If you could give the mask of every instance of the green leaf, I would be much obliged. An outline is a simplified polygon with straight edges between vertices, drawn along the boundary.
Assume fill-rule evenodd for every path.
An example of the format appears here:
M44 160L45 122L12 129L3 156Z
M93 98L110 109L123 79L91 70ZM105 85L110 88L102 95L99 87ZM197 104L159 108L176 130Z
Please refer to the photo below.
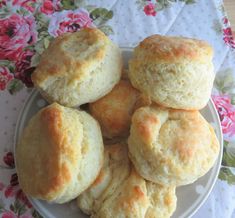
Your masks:
M23 48L24 51L28 50L33 51L35 51L34 46L35 45L28 45L30 46L25 46L27 47Z
M225 166L231 167L235 167L235 156L234 156L230 154L225 152L223 155L222 165Z
M32 214L32 217L37 218L43 218L35 209Z
M97 8L91 12L90 15L90 16L96 25L100 25L106 22L113 17L113 11L110 11L104 8Z
M16 210L14 205L12 204L11 203L10 207L9 207L12 212L16 213Z
M225 9L223 4L222 4L217 8L224 14L225 14Z
M44 28L41 28L40 31L38 38L38 40L43 40L45 38L51 38L51 36L49 34L47 29L44 30Z
M11 61L7 60L0 60L0 66L8 67L10 65L15 64Z
M18 216L19 216L23 215L27 210L25 206L26 205L21 205L18 209L18 214L17 212Z
M79 8L83 8L87 5L86 4L85 0L74 0L74 3L75 7Z
M100 26L99 29L107 35L110 35L114 33L112 27L107 25L103 26Z
M220 21L216 19L216 20L213 21L212 29L217 33L215 34L222 34L222 25Z
M158 1L155 8L157 10L163 10L163 9L168 7L169 6L171 2L170 2L166 0L158 0Z
M95 10L96 7L93 5L85 5L84 7L89 13L89 14L94 10Z
M15 65L9 65L8 68L10 72L14 74L15 70Z
M14 94L23 88L23 84L20 80L16 79L12 79L14 80L11 80L7 86L7 88L10 93L10 94Z
M219 71L217 76L215 80L215 86L220 92L225 93L230 93L234 90L235 84L235 79L233 74L233 70L230 68L228 68L222 71Z
M16 199L14 203L14 207L17 212L18 210L21 206L20 202L18 202L20 201Z
M235 105L235 94L231 93L233 94L230 94L231 100L231 104Z
M74 1L75 0L63 0L61 1L62 5L62 9L69 10L76 9L76 7Z
M223 153L222 165L225 166L231 167L235 167L235 145L232 143L228 143L228 144L224 146Z
M40 60L41 56L39 53L36 53L32 58L31 60L30 67L36 67L38 64Z
M45 49L47 49L50 43L50 40L48 38L44 38L44 45Z
M1 8L0 13L0 19L4 19L5 18L11 14L11 10L9 8L5 7L3 8Z
M219 175L219 179L226 181L228 181L226 182L230 185L235 185L235 176L230 169L225 167L221 167Z
M41 41L37 41L37 43L35 45L35 49L36 53L40 54L41 55L44 51L45 49L44 44L44 40L39 40Z
M30 12L26 9L22 7L20 7L16 12L19 14L24 15L22 16L30 15Z
M48 31L49 22L49 18L45 15L42 13L37 13L35 16L36 21L37 25L37 29L39 34L39 38L43 33L41 32L44 32L48 34L50 34L46 31Z
M224 149L225 148L228 146L229 142L224 140L223 145L224 145Z
M187 4L191 4L196 3L196 0L178 0L184 2Z
M186 0L185 3L188 4L193 4L197 2L194 0Z
M138 6L139 11L140 10L144 10L143 9L146 4L146 0L137 0L136 2Z
M162 4L156 4L155 7L155 11L157 11L157 12L162 10L167 7L168 6L166 6Z

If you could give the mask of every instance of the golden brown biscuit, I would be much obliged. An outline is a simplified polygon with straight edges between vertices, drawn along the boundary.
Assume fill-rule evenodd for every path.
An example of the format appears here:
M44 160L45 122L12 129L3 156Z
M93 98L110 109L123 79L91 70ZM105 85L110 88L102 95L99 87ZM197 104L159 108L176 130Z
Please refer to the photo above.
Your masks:
M16 165L20 186L27 195L37 198L57 203L63 203L75 198L83 191L93 183L99 173L103 162L103 145L101 132L98 124L88 113L64 107L55 103L41 110L30 120L23 133L16 147Z
M214 76L212 59L213 55L213 49L206 42L194 39L167 36L153 35L143 40L134 50L134 57L129 62L129 77L133 86L145 94L151 97L153 101L163 106L179 109L184 109L191 110L204 108L209 100L214 80Z
M107 198L113 194L113 193L123 182L129 175L130 171L130 163L127 152L127 145L123 143L105 146L104 164L101 170L99 175L96 179L92 186L80 195L77 200L78 205L83 212L87 214L92 214L96 209L94 208L101 208L103 199Z
M116 144L105 147L105 163L99 175L94 183L84 192L78 197L78 205L86 214L91 214L93 218L109 218L118 217L141 218L165 218L170 217L176 208L176 202L175 187L166 187L149 182L145 180L137 174L133 167L130 164L127 153L127 148L125 144Z
M190 184L200 177L206 174L213 165L219 153L219 144L213 129L201 115L198 111L187 111L163 108L153 105L150 107L143 107L135 111L132 120L130 134L128 141L129 155L138 173L146 179L153 182L164 185L171 185L176 186Z
M147 181L146 180L147 193L150 200L150 205L145 215L145 218L167 218L171 216L174 212L176 208L177 199L175 193L175 187L173 186L166 186L158 185L158 184Z
M47 50L43 53L39 64L32 75L32 80L35 86L49 102L57 102L66 106L78 106L82 104L95 101L108 93L121 78L122 60L120 49L99 30L94 28L92 29L86 28L74 33L66 33L58 37L51 42Z
M92 116L96 118L100 124L103 135L108 138L127 136L129 132L130 125L131 119L132 114L134 111L135 104L139 96L139 92L130 85L129 81L121 80L113 89L112 91L102 98L95 102L90 104L89 107Z

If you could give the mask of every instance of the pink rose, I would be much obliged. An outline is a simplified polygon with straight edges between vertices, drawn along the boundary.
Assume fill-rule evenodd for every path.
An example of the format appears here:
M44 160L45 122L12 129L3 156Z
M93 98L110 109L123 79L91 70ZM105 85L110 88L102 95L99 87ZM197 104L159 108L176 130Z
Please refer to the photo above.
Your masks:
M232 35L232 31L230 27L225 28L227 29L223 29L223 31L224 35L231 36Z
M40 6L40 11L45 14L47 15L51 15L52 14L56 11L60 9L61 5L60 4L60 0L44 0L41 7Z
M25 204L28 208L32 208L32 205L22 190L20 188L16 194L16 199L20 200L21 202Z
M33 85L31 78L31 75L35 68L36 67L30 67L31 59L34 54L34 52L29 50L27 50L20 53L15 65L16 67L15 79L16 78L20 80L28 87L32 87Z
M73 11L71 10L66 10L59 12L55 12L52 16L49 25L48 31L50 34L51 35L55 37L67 32L75 32L85 27L93 27L92 19L89 17L89 13L84 9L77 9Z
M12 168L16 167L15 166L13 153L11 152L7 152L3 158L4 163L8 166Z
M6 211L2 213L2 218L17 218L17 217L13 212L9 211Z
M231 100L229 96L227 95L212 95L212 97L220 118L222 129L224 136L225 139L229 140L230 139L231 141L231 137L235 136L235 106L231 104Z
M18 14L12 14L11 16L5 19L0 20L0 53L0 59L4 59L15 60L17 59L19 54L22 50L25 47L32 44L37 41L37 36L35 20L33 16L22 16Z
M4 192L4 194L6 198L13 197L15 195L16 189L15 191L16 188L10 185L8 186L7 186Z
M4 194L6 198L12 197L16 195L17 194L19 190L19 186L18 177L16 173L15 173L11 175L10 183L6 188Z
M36 3L36 0L13 0L12 5L15 6L19 6L31 12L32 14L35 10L34 4Z
M0 67L0 90L5 90L6 87L9 81L13 79L13 74L10 73L9 69L3 66L4 67Z
M147 4L144 8L144 11L147 16L156 16L155 5L152 3Z
M1 7L6 6L6 0L1 0L0 3L0 8L3 8Z
M223 38L223 39L225 43L226 44L230 46L232 47L230 48L235 48L235 42L233 36L226 36L224 37Z
M226 24L228 24L228 18L226 17L223 18L223 23Z
M12 186L18 186L19 184L18 179L18 175L15 173L11 175L10 184Z

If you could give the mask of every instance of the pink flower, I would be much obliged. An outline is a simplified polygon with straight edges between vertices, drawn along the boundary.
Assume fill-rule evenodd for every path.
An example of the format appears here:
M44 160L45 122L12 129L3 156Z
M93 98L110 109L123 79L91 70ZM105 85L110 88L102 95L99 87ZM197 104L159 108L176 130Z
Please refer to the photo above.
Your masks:
M17 218L17 217L13 212L9 211L6 211L2 213L2 218Z
M14 187L10 185L6 187L4 194L6 198L13 197L15 194L15 187Z
M10 183L6 188L4 192L5 197L7 198L15 196L19 190L19 186L18 177L16 173L15 173L11 175Z
M22 51L19 55L18 59L15 64L16 68L15 78L19 79L20 80L28 87L32 87L33 85L31 78L31 75L35 68L34 67L30 67L31 59L34 54L34 52L29 50Z
M228 24L228 20L227 17L224 17L223 19L223 23L226 24Z
M18 175L15 173L11 175L10 185L12 186L16 186L19 185L18 179Z
M60 0L44 0L42 6L40 7L40 11L45 14L47 15L51 15L52 14L56 11L60 9L61 5L60 4Z
M231 104L231 100L229 96L227 95L212 95L212 97L220 118L222 129L224 136L225 139L230 140L231 140L231 137L235 136L235 106Z
M156 16L155 5L152 3L147 4L144 8L144 11L147 16Z
M18 58L19 52L21 52L23 48L36 42L37 38L36 26L34 17L32 16L22 16L18 14L12 14L10 17L0 20L0 53L0 59L4 59L15 60Z
M31 204L26 196L20 188L16 194L16 199L20 200L21 202L25 204L28 208L32 208L32 204Z
M8 166L12 168L14 168L15 164L14 163L14 157L12 152L10 152L6 153L6 154L3 158L4 163Z
M235 48L235 42L233 36L226 36L224 37L223 38L223 39L225 43L226 44L230 46L232 47L230 48Z
M223 31L224 35L231 36L232 35L232 31L230 27L225 28L227 29L223 29Z
M0 8L3 8L1 7L6 6L6 0L1 0L0 3Z
M5 90L6 87L9 81L13 79L13 75L10 73L9 69L3 66L4 67L0 67L0 90Z
M36 0L13 0L12 5L15 6L19 6L31 12L32 14L35 10L34 4L36 3Z
M66 10L59 12L55 12L52 16L49 25L48 31L50 34L51 35L55 37L67 32L75 32L85 27L93 27L92 19L89 17L89 13L84 9L77 9L73 11L71 10Z

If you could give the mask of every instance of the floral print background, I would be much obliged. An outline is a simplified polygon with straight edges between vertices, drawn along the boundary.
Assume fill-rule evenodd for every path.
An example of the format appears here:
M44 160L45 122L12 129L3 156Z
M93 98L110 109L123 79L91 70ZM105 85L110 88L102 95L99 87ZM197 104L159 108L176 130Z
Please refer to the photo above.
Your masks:
M209 200L194 217L222 217L229 218L235 216L235 98L235 43L226 13L220 0L209 1L197 0L132 0L127 2L123 1L105 0L96 1L70 0L0 0L0 111L6 111L6 103L12 102L15 113L20 107L18 99L27 97L33 85L31 75L38 63L41 55L52 39L66 32L74 32L86 27L95 27L100 29L113 40L121 45L125 42L126 46L132 46L142 39L151 34L157 33L175 35L183 35L205 39L215 47L215 69L217 74L212 97L220 117L224 138L223 160L217 184ZM3 130L7 127L7 116L3 115L4 122L0 123L3 134L0 139L0 216L4 218L21 217L19 218L40 217L39 213L35 211L20 188L18 182L14 167L14 160L11 146L6 146L7 132ZM211 209L211 205L215 205L218 198L225 203L228 198L228 203L223 205L220 212L215 213L216 207ZM194 22L198 19L199 26L189 29L190 22ZM194 10L204 15L197 18ZM207 12L204 8L211 9Z
M24 84L27 88L33 86L30 76L40 60L40 56L45 49L46 49L53 38L67 32L74 32L86 27L95 27L99 28L107 34L112 33L112 28L104 23L113 17L113 12L103 8L97 8L91 5L85 5L79 2L68 1L52 0L39 1L35 0L2 0L0 4L0 28L0 90L4 90L6 89L13 94L21 89ZM79 7L79 3L84 7Z

